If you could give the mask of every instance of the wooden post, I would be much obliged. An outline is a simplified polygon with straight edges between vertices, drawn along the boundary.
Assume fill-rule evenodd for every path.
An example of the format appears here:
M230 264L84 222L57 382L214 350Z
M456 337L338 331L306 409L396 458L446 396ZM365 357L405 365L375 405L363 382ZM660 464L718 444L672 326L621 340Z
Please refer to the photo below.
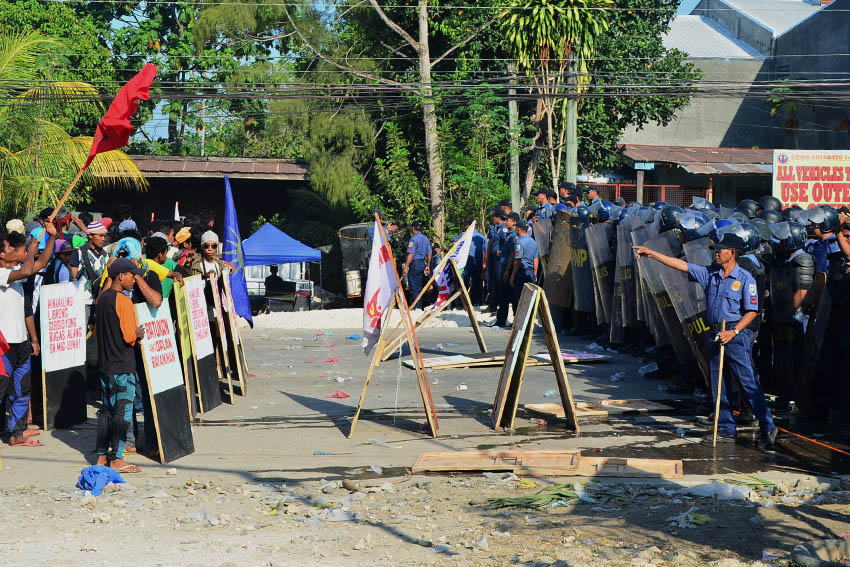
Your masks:
M719 413L723 379L723 369L725 349L725 345L721 341L720 350L720 358L719 362L717 391L715 405L715 412L713 430L713 447L716 447L717 437L718 433ZM721 332L725 332L726 328L726 321L723 319L721 327Z
M643 204L644 192L644 180L645 172L642 170L637 170L636 175L637 180L636 191L636 202Z
M49 218L47 222L52 222L57 213L69 196L73 188L77 183L80 179L86 168L88 164L85 165L78 173L54 209Z

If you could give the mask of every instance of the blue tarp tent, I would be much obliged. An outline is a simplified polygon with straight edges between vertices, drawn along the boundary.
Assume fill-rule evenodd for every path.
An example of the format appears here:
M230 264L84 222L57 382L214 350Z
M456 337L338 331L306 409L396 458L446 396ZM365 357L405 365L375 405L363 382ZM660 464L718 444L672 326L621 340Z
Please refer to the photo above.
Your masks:
M321 262L321 252L305 245L289 236L271 224L267 223L243 242L244 266L274 265L298 262Z

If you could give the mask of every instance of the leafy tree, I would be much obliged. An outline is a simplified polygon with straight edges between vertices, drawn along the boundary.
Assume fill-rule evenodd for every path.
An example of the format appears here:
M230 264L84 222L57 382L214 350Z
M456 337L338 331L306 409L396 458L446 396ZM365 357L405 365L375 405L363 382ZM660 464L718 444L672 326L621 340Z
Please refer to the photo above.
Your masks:
M57 120L66 120L70 117L102 114L104 109L99 103L86 102L99 99L99 92L92 85L83 82L53 81L41 71L49 70L50 50L67 49L60 41L45 37L34 31L18 33L3 33L0 37L0 99L8 101L0 110L0 213L7 217L26 214L47 205L55 204L86 161L92 141L92 137L72 136ZM98 154L82 177L82 183L94 188L118 185L135 188L147 187L144 178L129 156L117 150ZM70 205L86 197L85 190L78 189L71 194ZM56 110L60 102L63 109ZM63 107L77 107L70 110Z
M396 124L389 122L386 126L386 149L384 158L376 158L376 173L381 199L382 209L386 218L394 221L405 227L417 220L424 221L427 217L427 203L423 190L422 183L411 168L411 156L406 139Z

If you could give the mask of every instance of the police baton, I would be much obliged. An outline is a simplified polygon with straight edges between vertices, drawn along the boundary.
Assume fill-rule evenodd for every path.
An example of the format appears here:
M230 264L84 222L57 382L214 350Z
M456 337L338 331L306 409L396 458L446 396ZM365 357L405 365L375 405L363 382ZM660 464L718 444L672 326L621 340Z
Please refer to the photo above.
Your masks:
M713 439L712 443L714 448L716 448L717 436L718 432L719 414L721 394L723 378L723 370L725 347L725 345L721 340L718 370L718 378L717 391L715 403L715 409L713 429ZM726 328L726 321L722 319L721 328L721 332L725 332Z

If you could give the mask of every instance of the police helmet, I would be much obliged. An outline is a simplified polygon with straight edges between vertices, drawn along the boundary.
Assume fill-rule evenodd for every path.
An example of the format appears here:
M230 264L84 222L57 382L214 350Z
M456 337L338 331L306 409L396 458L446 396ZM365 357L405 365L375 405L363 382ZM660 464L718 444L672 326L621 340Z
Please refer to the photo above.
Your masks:
M748 215L742 211L736 209L728 218L733 219L740 221L750 221L750 217L746 216Z
M833 232L838 229L839 223L839 216L837 211L829 206L826 205L818 207L814 207L805 212L801 217L813 225L813 227L820 229L824 233Z
M760 218L752 219L751 224L758 230L760 237L762 241L767 241L771 240L772 236L770 229L770 225L771 223L760 216ZM781 215L780 218L778 222L782 222Z
M617 224L622 223L630 217L633 210L637 210L633 207L627 207L621 209L618 216L616 220Z
M742 238L744 242L744 246L741 251L744 254L749 254L755 252L759 247L761 240L761 236L757 228L748 222L746 223L741 222L742 232Z
M597 222L604 222L610 219L610 214L609 209L605 202L599 201L593 203L587 207L591 218L592 219Z
M782 211L782 205L780 200L773 196L769 195L765 195L760 198L758 202L759 206L765 211L769 210L778 211Z
M793 205L781 211L784 220L790 221L795 219L791 216L797 211L801 211L800 207L796 205Z
M651 203L650 206L653 210L658 211L662 210L662 209L668 205L669 204L663 201L657 201Z
M694 196L692 199L692 208L699 211L715 211L716 209L713 203L702 197Z
M736 210L743 212L748 218L756 218L759 208L759 204L755 201L751 199L745 199L740 201L737 205Z
M781 212L778 209L766 208L759 213L758 218L765 221L769 224L782 222L784 220Z
M659 233L668 231L673 229L679 227L679 223L678 216L684 211L681 207L674 205L667 205L661 209L659 214L660 218L658 225L658 229Z
M684 233L686 241L691 241L708 235L714 227L712 222L706 214L699 211L686 210L677 215L677 228Z
M734 249L744 254L750 245L751 233L757 233L753 227L749 224L749 231L742 222L732 221L716 228L716 243L710 246L712 250L730 249Z
M581 204L574 208L574 223L580 226L586 226L589 224L591 215L589 210L587 206Z
M771 224L770 229L772 236L771 240L777 243L788 252L793 252L802 248L807 238L805 227L799 223L791 221L783 221L783 222Z

